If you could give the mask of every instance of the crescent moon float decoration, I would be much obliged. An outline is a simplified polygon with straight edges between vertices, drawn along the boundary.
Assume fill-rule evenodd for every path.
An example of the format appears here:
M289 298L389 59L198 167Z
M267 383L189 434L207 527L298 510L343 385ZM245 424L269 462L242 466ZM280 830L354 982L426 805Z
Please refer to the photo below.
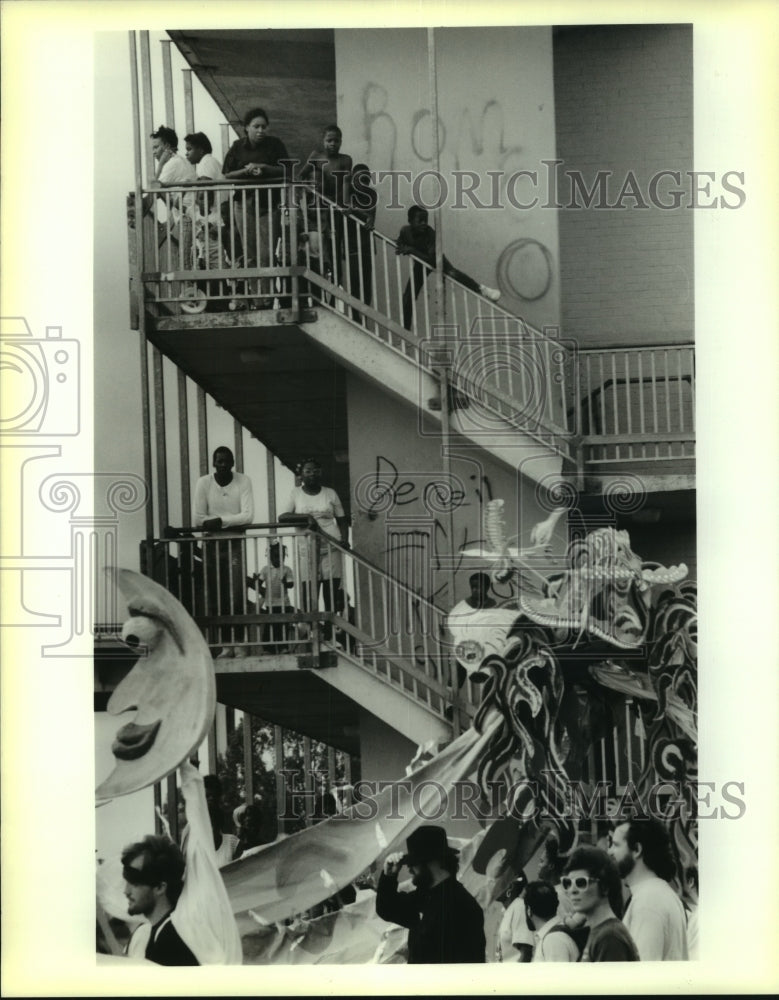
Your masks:
M111 749L116 762L114 770L96 789L96 800L104 800L132 793L155 783L174 771L202 742L214 717L216 698L213 664L209 650L197 626L183 607L170 592L149 578L128 569L109 568L106 572L117 585L126 599L130 617L121 630L122 641L141 651L140 659L113 692L106 709L111 715L135 714L117 733Z

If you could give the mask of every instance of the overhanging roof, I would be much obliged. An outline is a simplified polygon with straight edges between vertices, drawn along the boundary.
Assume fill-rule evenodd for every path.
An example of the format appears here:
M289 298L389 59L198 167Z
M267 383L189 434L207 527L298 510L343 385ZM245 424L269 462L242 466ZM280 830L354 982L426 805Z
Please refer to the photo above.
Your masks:
M291 156L305 161L320 136L324 126L336 120L335 43L333 29L278 30L274 29L248 29L244 30L168 30L169 35L230 124L242 135L241 122L244 114L253 107L262 106L269 116L271 133L283 140Z

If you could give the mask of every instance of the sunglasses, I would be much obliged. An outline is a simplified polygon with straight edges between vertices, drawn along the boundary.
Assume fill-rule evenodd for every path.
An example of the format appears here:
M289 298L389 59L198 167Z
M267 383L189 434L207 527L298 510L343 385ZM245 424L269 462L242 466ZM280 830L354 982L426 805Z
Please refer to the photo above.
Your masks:
M585 876L580 876L573 879L564 876L561 880L562 888L566 891L570 890L573 885L577 889L582 890L586 889L589 885L598 881L596 878Z

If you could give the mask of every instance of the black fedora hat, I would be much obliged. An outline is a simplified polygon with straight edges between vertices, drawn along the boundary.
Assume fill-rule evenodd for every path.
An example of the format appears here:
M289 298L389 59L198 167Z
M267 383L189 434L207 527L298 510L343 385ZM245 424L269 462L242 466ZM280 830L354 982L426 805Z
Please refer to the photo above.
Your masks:
M452 854L457 855L457 851L449 846L445 829L439 826L431 825L425 825L412 832L407 839L407 851L401 862L407 866L424 864L434 860L439 861Z

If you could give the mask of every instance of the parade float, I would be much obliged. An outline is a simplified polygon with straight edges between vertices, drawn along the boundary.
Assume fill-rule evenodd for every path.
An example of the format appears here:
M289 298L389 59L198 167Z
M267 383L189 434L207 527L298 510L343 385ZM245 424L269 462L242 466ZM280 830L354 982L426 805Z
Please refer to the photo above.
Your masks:
M356 902L312 919L311 913L403 845L405 838L458 782L474 781L484 808L481 833L461 846L460 878L485 906L498 897L553 833L563 858L580 841L584 824L570 790L593 790L585 779L587 752L601 731L598 711L614 694L627 695L644 708L646 754L641 777L617 803L606 795L596 819L618 821L648 812L665 820L670 830L677 858L678 888L687 905L697 905L697 827L694 804L684 793L697 776L697 618L695 585L685 581L688 569L645 563L632 551L628 534L612 527L598 528L570 542L563 564L547 574L530 571L523 553L506 544L500 499L486 505L484 558L495 580L515 579L515 597L504 606L475 611L455 634L454 654L473 682L480 682L481 700L472 726L447 745L421 756L394 785L307 829L279 839L218 870L214 862L201 778L187 761L202 741L215 711L214 682L208 647L186 611L166 589L129 570L114 571L131 613L122 638L147 652L113 693L107 709L113 715L136 709L135 718L120 730L114 743L115 771L97 789L98 802L143 788L179 769L191 834L187 843L185 891L177 909L179 932L205 962L281 963L401 961L404 932L376 918L370 890L359 892ZM103 884L100 904L110 916L121 917L121 905Z

